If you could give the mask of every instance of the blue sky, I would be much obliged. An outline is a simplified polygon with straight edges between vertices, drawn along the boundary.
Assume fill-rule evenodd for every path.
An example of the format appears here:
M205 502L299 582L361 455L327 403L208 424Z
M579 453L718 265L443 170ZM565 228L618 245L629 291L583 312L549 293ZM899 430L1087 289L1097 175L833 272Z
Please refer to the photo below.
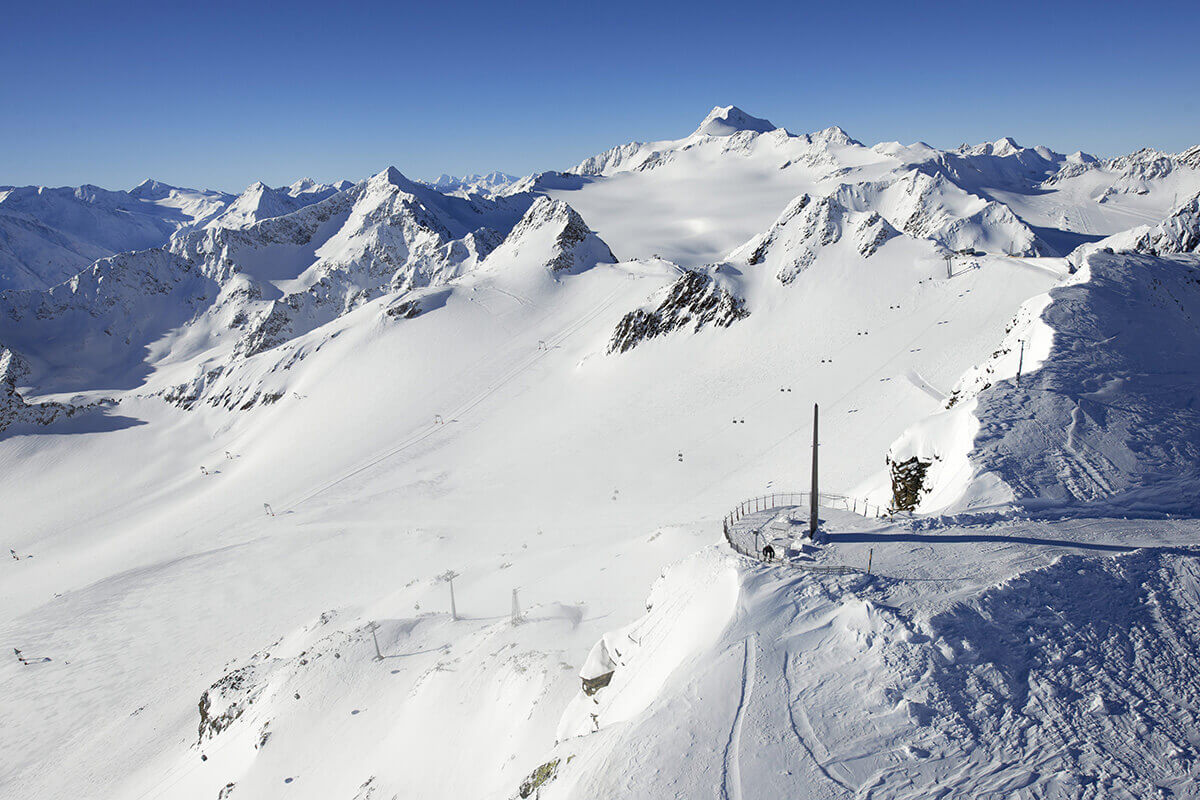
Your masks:
M975 3L880 2L502 3L366 3L296 2L254 9L250 3L6 2L0 62L0 184L132 186L143 178L236 191L259 179L275 186L306 174L320 180L364 177L392 164L413 178L497 169L519 174L567 166L624 141L682 137L713 107L732 103L799 133L838 124L863 142L921 140L943 147L1011 135L1020 142L1113 156L1146 145L1173 152L1200 142L1200 106L1195 41L1200 3L1007 2Z

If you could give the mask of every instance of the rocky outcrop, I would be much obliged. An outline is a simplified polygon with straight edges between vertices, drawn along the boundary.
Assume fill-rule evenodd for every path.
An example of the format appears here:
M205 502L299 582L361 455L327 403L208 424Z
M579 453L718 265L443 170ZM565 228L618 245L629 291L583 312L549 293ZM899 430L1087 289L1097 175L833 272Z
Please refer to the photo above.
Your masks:
M618 260L605 242L592 231L577 211L564 201L540 195L485 264L492 266L506 261L527 260L532 252L544 268L555 274L573 274L589 269L599 263L614 263Z
M730 255L731 259L745 258L750 266L764 265L773 271L780 282L786 285L811 266L823 249L840 242L848 233L858 254L864 259L873 256L884 243L899 235L898 231L877 212L854 212L835 195L816 198L804 193L791 202L772 226L763 234L756 237Z
M1173 211L1167 219L1134 237L1129 249L1154 255L1194 253L1200 250L1200 193Z
M259 697L265 688L259 681L259 666L257 662L234 670L221 678L202 694L198 704L199 717L198 734L198 744L213 738L231 726Z
M626 314L618 324L608 347L608 353L624 353L645 341L691 325L695 333L707 325L727 327L749 315L743 300L722 287L709 275L701 271L686 271L670 288L666 298L653 310L640 309Z
M915 455L904 461L894 461L889 457L888 464L891 473L892 495L891 512L904 511L910 512L916 509L927 489L926 476L933 461L923 460Z
M79 407L58 403L27 403L17 390L18 381L29 372L28 364L18 355L0 344L0 433L15 423L27 423L46 426L61 416L70 416L78 411Z

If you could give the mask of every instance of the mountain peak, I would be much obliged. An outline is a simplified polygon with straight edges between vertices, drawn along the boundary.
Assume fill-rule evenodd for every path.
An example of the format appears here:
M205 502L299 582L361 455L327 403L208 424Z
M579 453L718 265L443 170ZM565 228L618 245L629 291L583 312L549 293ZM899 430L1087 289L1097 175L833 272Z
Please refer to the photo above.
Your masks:
M147 178L133 188L129 190L128 194L133 197L144 199L160 199L167 196L175 187L160 182L151 178Z
M376 185L390 185L403 188L412 184L394 165L389 167L373 176L369 179L369 183Z
M775 125L768 120L751 116L737 107L731 105L723 107L714 107L704 119L692 135L727 136L745 130L757 132L767 132L777 129Z
M992 143L993 154L999 156L1009 155L1022 149L1020 145L1011 137L1005 136Z

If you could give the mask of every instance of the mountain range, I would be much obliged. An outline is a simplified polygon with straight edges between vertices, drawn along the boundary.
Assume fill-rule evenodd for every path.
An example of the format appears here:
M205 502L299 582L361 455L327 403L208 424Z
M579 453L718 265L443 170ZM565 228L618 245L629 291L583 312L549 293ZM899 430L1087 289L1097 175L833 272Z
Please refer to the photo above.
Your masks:
M0 500L7 538L0 639L47 662L7 662L0 673L0 794L16 796L189 797L661 797L1198 796L1190 644L1200 632L1193 532L1200 512L1200 149L1105 158L1020 145L1010 137L944 151L921 142L864 144L836 126L800 135L726 105L681 139L621 144L563 171L412 180L390 165L365 180L249 187L239 195L146 182L132 189L0 187ZM823 511L828 537L768 566L735 553L724 534L739 502L809 486L814 404L819 405L820 486L842 505ZM784 538L798 511L763 516L759 535Z

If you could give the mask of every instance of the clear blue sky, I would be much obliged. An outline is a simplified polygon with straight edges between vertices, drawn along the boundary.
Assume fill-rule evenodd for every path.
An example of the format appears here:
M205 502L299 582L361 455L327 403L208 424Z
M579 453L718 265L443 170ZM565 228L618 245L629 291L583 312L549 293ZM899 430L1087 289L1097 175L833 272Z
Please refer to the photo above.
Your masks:
M131 186L148 175L173 184L238 191L258 178L276 186L306 174L321 180L364 177L392 164L413 178L496 169L518 174L567 166L617 143L686 136L712 106L732 104L800 133L838 124L863 142L923 140L943 147L1011 135L1023 144L1115 155L1146 145L1174 152L1200 141L1200 98L1196 47L1200 2L795 2L645 2L347 3L300 0L270 8L226 2L38 2L6 3L0 38L0 184Z

